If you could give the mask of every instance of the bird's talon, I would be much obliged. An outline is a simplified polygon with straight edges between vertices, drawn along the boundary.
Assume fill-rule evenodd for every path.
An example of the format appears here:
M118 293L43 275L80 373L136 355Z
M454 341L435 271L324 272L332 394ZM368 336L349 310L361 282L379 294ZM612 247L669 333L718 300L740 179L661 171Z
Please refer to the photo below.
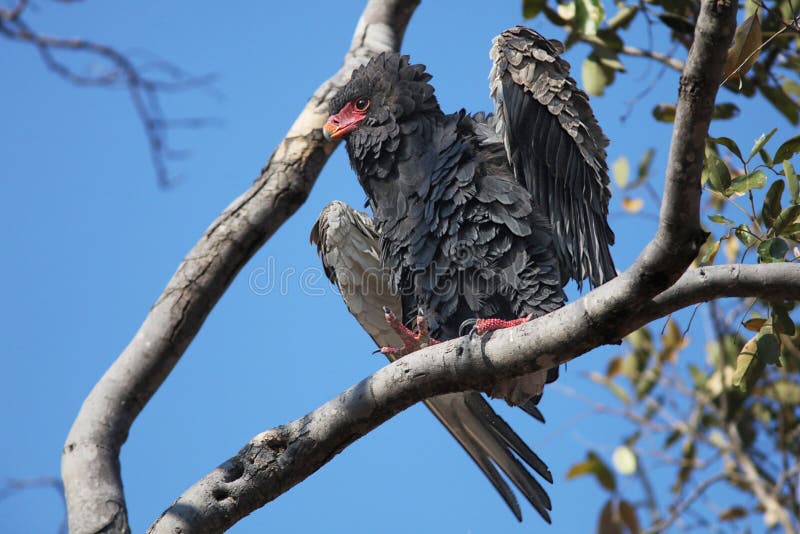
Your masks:
M384 306L383 310L387 322L399 336L403 343L403 347L383 347L378 351L387 356L392 356L398 358L427 347L439 343L439 341L430 337L429 330L429 326L421 308L418 310L418 314L416 320L418 330L417 334L411 330L400 321L389 308Z

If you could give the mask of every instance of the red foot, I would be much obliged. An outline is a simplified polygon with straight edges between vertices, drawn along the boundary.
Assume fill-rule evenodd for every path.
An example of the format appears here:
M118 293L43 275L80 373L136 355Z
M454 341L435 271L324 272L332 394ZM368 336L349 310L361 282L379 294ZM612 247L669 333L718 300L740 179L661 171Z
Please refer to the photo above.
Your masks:
M399 336L403 343L403 347L383 347L378 351L387 356L390 356L396 359L431 345L438 344L439 341L430 337L429 332L429 327L421 309L419 311L416 320L419 333L415 333L403 324L388 307L384 307L383 311L387 322Z
M505 320L494 318L490 318L486 319L480 318L477 319L473 328L473 331L479 335L482 335L488 332L492 331L516 326L530 321L532 317L528 316L512 320Z

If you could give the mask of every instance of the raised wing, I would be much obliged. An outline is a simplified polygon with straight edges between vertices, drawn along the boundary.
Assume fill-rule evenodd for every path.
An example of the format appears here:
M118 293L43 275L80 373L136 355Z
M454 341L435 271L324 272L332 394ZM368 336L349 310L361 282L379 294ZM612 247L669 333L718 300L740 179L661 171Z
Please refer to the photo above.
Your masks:
M368 216L340 202L333 202L324 208L311 232L311 240L317 247L327 276L338 287L349 310L378 346L396 346L402 343L383 318L382 306L388 306L400 317L400 298L389 290L388 275L381 266L379 237ZM546 491L519 459L548 482L552 482L552 475L544 463L491 407L478 392L448 394L425 400L427 406L476 463L520 521L522 517L520 507L513 492L498 470L502 471L546 521L550 522L551 503ZM537 419L544 420L537 408L530 403L522 408Z
M556 235L557 253L563 274L574 279L580 284L588 277L593 287L602 284L617 275L608 247L614 243L614 235L607 222L610 193L605 150L609 142L603 133L589 105L588 97L569 75L569 64L558 56L564 51L561 42L548 40L535 31L520 25L505 31L495 38L490 55L494 63L490 76L490 91L495 103L496 127L504 142L509 160L519 181L526 185L538 207L547 214Z

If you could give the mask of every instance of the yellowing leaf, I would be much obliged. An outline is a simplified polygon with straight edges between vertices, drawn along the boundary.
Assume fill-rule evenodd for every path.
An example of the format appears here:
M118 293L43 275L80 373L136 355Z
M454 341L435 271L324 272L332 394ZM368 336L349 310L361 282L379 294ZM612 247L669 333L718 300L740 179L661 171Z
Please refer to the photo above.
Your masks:
M761 26L758 14L754 13L739 25L736 29L734 37L734 42L729 50L723 72L723 80L727 81L730 79L735 80L739 79L745 75L757 60L759 56L759 49L762 43Z
M628 182L630 173L630 166L626 156L620 156L612 165L612 171L615 183L621 188L625 188Z
M571 2L567 4L557 4L557 14L566 21L572 20L575 16L576 10L575 2Z
M616 490L616 483L613 472L611 472L599 456L595 452L591 451L587 455L587 459L583 462L578 463L573 465L566 474L566 478L570 479L587 474L594 474L601 486L610 491Z
M637 459L635 454L628 446L619 446L614 451L612 457L612 462L618 473L625 475L630 475L636 472L637 468Z
M644 204L643 198L636 198L626 197L622 199L622 206L624 210L630 213L635 213L639 212L642 208Z
M733 378L733 385L740 387L746 391L750 387L741 387L746 383L745 379L748 375L752 375L761 362L755 357L756 350L757 335L754 336L746 343L737 357L736 367ZM763 365L760 367L763 369Z
M608 379L612 378L622 370L622 358L616 357L609 361L606 371L606 378Z
M606 86L610 84L613 80L609 74L610 70L613 76L613 71L602 66L596 58L590 55L582 64L582 75L583 85L586 92L593 96L602 96Z
M754 317L749 319L742 323L745 328L753 332L759 332L764 325L767 321L767 319Z
M737 261L739 253L740 247L740 241L737 239L729 239L725 241L723 249L726 259L729 263L733 263Z
M676 114L676 106L671 104L660 104L653 108L652 113L655 119L661 122L665 122L670 123L674 122Z
M709 265L713 264L720 247L721 241L716 241L708 247L700 262L701 265Z

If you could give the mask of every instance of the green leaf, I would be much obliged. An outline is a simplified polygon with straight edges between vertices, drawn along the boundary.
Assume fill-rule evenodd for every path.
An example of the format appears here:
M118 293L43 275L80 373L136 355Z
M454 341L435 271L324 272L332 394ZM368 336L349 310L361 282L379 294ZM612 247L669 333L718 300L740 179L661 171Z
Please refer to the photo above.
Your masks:
M631 475L637 471L637 458L632 449L626 446L619 446L614 451L612 455L612 463L618 473L625 475Z
M725 194L730 195L737 193L742 194L754 189L761 189L767 184L767 177L765 172L761 170L757 170L746 175L738 176L732 180L730 186L726 189Z
M732 521L748 516L748 510L741 506L735 506L726 509L722 511L719 515L719 520L724 521Z
M694 32L694 25L688 18L672 13L663 13L658 15L659 19L668 27L679 34L686 35L692 35Z
M546 4L546 0L523 0L523 17L526 19L531 19L536 17L542 10Z
M788 159L783 161L784 174L788 185L790 196L790 201L797 204L800 191L798 185L798 177Z
M739 114L740 110L735 104L731 103L716 104L712 113L712 119L717 119L721 120L734 118Z
M693 364L689 364L689 372L695 387L700 389L704 388L708 378L706 374L700 368ZM671 445L674 440L671 442L668 438L666 446Z
M760 158L765 165L769 167L773 166L773 161L770 155L766 150L767 149L761 148L758 152Z
M679 470L676 483L671 488L674 493L679 493L690 477L695 467L696 451L696 445L694 439L688 438L683 445L681 468Z
M772 228L776 236L777 235L781 235L782 232L787 225L798 222L797 220L800 215L800 205L794 204L782 210L774 222Z
M765 333L758 338L756 355L764 364L777 364L779 361L780 347L780 343L777 337L771 333Z
M604 505L599 516L597 526L597 534L624 534L622 522L615 509L615 499L610 498Z
M713 190L720 192L726 191L731 184L730 172L727 166L713 150L706 150L706 159L702 173L704 182L708 182Z
M757 60L759 56L759 49L762 43L761 26L757 13L744 20L736 29L732 46L728 51L725 65L723 69L723 81L734 80L739 79L745 75Z
M620 52L624 47L624 43L617 33L615 29L603 28L598 30L597 34L594 37L595 41L590 38L586 39L599 46L604 47L616 53Z
M709 137L708 141L725 146L732 153L738 157L740 161L744 162L744 160L740 150L737 144L731 139L727 137L723 137L713 138Z
M768 229L772 227L776 218L777 218L781 211L781 198L784 188L784 184L783 180L776 180L770 187L765 197L762 209L762 218L765 224Z
M763 241L758 247L758 252L759 258L762 263L768 263L785 262L785 256L788 250L788 246L784 240L778 237Z
M721 224L728 226L734 226L734 222L728 219L720 214L713 214L707 216L711 221L716 223Z
M759 89L766 99L794 125L798 125L798 108L796 103L785 93L781 87L778 87L762 84Z
M777 131L777 127L768 133L770 134L762 134L759 138L755 140L754 145L747 160L748 163L764 146L771 138Z
M605 9L601 0L575 0L575 20L578 32L584 35L596 35L598 29L605 17Z
M800 133L786 141L779 147L774 156L773 161L780 162L790 159L794 154L800 152Z
M641 532L641 528L639 524L638 519L634 506L625 500L619 500L619 513L620 517L630 533L631 534L638 534Z
M653 108L652 113L653 117L658 121L663 122L670 123L674 122L675 118L676 110L676 106L669 104L659 104Z
M794 336L796 330L795 325L787 310L780 306L774 304L772 312L772 323L773 329L776 333L783 334L790 336Z
M636 187L646 180L649 175L650 171L650 167L655 153L655 150L651 148L646 151L638 165L637 170L637 177L635 182L631 184L630 188Z
M614 77L613 70L603 66L600 62L598 57L594 54L590 54L583 63L582 68L582 75L583 85L586 92L593 96L602 96L606 87L612 83Z
M620 156L612 165L612 173L616 184L621 188L625 188L629 180L630 170L629 162L625 156Z
M753 246L758 242L758 238L755 236L747 225L741 224L735 229L735 234L740 241L748 248Z
M610 491L615 491L616 487L616 482L613 472L609 469L598 455L594 451L589 451L587 455L587 459L583 462L575 464L569 469L566 475L566 479L571 479L588 474L594 474L601 486Z

